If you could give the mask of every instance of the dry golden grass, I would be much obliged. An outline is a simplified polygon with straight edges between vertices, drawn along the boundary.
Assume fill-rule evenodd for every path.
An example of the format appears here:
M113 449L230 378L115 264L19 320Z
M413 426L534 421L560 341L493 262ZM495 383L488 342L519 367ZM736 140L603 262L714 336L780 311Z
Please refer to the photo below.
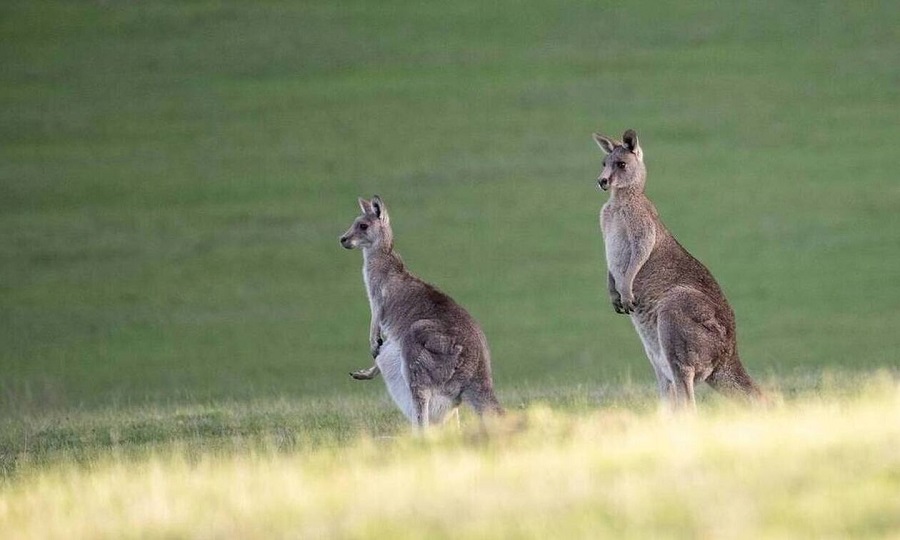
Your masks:
M383 439L367 437L345 445L328 445L287 454L261 447L243 452L185 452L175 446L141 458L109 455L85 464L61 463L23 471L0 488L0 528L8 538L273 538L298 537L407 538L473 537L710 537L714 538L899 537L900 528L900 385L887 378L856 394L809 397L766 411L710 407L692 418L610 409L572 415L538 405L491 429L486 438L476 429Z

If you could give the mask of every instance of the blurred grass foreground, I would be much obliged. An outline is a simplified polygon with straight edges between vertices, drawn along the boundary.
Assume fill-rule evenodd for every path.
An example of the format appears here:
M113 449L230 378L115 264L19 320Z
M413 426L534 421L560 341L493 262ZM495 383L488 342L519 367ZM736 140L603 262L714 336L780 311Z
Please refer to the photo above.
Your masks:
M193 454L174 446L136 460L110 454L78 466L68 463L30 469L0 487L0 528L6 538L281 538L292 537L395 538L797 538L896 538L900 524L900 385L886 376L850 393L814 395L768 411L720 407L699 416L676 417L611 408L569 415L538 405L482 430L432 432L429 437L363 438L340 445L283 454L266 442L241 452Z

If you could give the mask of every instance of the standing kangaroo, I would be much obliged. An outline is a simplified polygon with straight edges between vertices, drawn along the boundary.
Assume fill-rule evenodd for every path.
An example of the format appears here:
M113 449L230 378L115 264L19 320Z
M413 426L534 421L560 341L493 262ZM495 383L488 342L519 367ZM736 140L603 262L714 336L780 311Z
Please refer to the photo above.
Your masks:
M345 249L361 248L363 252L363 275L372 313L369 341L375 366L350 374L357 379L371 379L382 373L391 397L416 428L425 428L431 423L439 424L464 401L471 405L480 416L486 413L502 414L503 410L494 394L489 351L486 338L479 325L471 315L444 293L410 273L394 249L389 215L383 201L377 195L370 201L360 198L358 202L362 213L339 240Z
M599 188L612 194L599 214L608 268L608 289L614 310L621 314L629 314L655 372L660 398L674 408L686 406L695 409L694 384L696 380L705 381L718 391L727 395L742 396L752 401L763 401L762 393L744 369L738 356L734 314L721 289L707 268L680 245L660 219L656 208L644 193L646 170L637 134L628 129L620 142L595 133L593 138L606 155L598 181Z

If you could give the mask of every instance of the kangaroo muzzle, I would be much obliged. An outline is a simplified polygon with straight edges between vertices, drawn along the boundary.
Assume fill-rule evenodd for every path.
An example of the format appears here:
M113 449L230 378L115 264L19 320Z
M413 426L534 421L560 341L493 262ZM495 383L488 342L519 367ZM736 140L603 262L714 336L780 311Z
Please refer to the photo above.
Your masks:
M599 178L598 179L598 185L601 190L606 191L609 189L610 185L610 179L608 178L601 177Z

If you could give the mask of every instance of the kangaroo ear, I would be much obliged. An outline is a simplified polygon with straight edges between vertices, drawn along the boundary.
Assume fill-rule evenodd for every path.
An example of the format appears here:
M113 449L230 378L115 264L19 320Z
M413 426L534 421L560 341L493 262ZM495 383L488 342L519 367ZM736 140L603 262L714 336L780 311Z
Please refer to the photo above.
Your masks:
M614 140L602 135L598 133L593 133L593 138L596 143L606 155L607 154L611 153L617 145Z
M642 151L639 144L638 137L636 133L633 129L627 129L623 135L623 139L624 145L630 152L636 155L639 159L642 158Z
M358 198L358 203L361 210L364 215L374 214L372 203L362 197Z
M389 218L388 214L387 209L382 199L378 195L374 195L371 201L371 205L373 210L374 215L379 218L386 223L389 222Z

